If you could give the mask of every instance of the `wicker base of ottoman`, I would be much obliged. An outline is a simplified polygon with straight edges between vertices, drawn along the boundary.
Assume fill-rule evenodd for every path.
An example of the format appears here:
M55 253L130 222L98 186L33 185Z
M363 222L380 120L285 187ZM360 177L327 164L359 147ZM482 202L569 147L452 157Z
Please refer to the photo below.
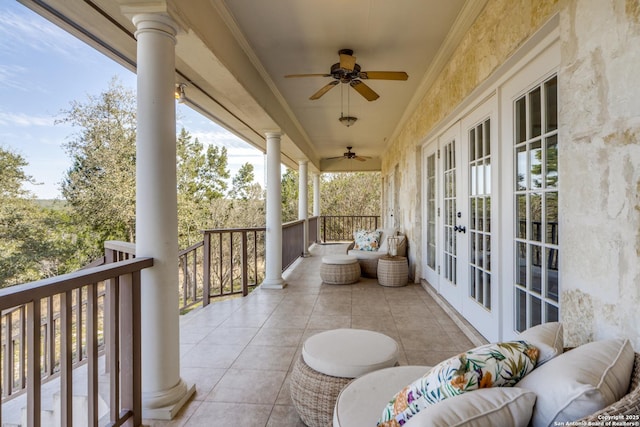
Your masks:
M347 256L325 256L320 268L320 275L324 283L331 284L351 284L358 281L361 273L360 265L355 257L348 257L353 259L347 259Z
M329 376L316 371L309 367L304 361L301 355L294 365L291 375L290 386L291 397L293 404L301 419L308 427L328 427L332 425L334 407L337 397L342 389L353 379Z
M395 287L406 286L408 282L408 265L406 257L392 257L384 256L378 261L377 274L379 284L388 287Z

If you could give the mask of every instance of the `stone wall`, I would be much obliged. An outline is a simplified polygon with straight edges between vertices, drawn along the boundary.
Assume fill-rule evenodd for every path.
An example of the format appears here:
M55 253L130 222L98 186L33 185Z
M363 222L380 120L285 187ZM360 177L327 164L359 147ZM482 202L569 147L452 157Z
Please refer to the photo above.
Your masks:
M560 118L560 138L559 159L561 174L560 189L561 215L561 312L569 345L577 345L588 341L615 336L632 338L636 349L640 349L640 2L636 0L599 1L569 1L562 9L560 16L562 58L559 76Z
M398 198L396 225L406 232L412 249L409 255L412 277L419 278L420 265L421 255L421 194L420 190L421 170L421 145L431 129L450 114L477 86L485 80L534 33L544 23L558 10L558 0L489 0L486 6L454 52L450 60L418 105L415 111L402 130L383 155L382 174L387 177L397 165L401 174L399 186L403 189Z
M398 167L401 172L397 216L398 225L409 237L411 250L410 259L413 273L421 270L421 144L432 129L443 120L481 83L555 13L560 14L561 68L559 72L560 180L561 314L565 327L567 345L578 345L588 341L616 336L630 337L636 349L640 349L640 0L490 0L398 136L390 143L383 157L383 177Z

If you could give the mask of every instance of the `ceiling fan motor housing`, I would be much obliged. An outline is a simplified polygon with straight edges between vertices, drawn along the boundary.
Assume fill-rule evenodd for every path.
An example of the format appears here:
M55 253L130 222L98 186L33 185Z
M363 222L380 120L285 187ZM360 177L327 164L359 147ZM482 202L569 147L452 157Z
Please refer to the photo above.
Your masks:
M361 69L360 64L355 64L353 70L348 70L341 67L340 63L336 63L331 66L331 75L334 79L338 80L342 83L349 83L354 79L358 79Z

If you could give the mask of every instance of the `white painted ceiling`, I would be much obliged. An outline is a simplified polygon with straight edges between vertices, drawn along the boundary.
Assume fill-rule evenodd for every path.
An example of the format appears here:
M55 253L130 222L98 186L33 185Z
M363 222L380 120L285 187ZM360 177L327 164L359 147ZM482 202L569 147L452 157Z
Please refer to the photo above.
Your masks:
M348 145L359 155L378 157L383 150L388 139L400 124L400 120L419 89L421 83L465 3L465 0L326 0L322 1L302 0L224 0L223 4L231 15L246 42L272 81L308 137L320 158L340 156ZM346 84L339 84L318 100L309 100L310 96L333 79L329 77L283 78L288 74L311 73L329 73L331 65L339 61L338 51L344 48L352 49L363 71L406 71L410 78L406 81L366 80L367 84L380 95L379 99L369 102ZM355 125L347 128L337 120L342 113L357 117Z

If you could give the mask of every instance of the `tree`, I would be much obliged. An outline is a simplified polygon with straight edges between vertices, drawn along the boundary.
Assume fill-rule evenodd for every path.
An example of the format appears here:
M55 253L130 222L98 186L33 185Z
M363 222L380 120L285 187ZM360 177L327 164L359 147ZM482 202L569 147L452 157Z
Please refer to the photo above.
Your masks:
M86 102L73 101L69 110L63 111L64 117L58 123L67 123L80 129L66 144L65 148L73 160L73 165L64 178L62 186L62 194L73 208L100 237L101 242L110 239L134 241L135 233L135 174L136 108L134 92L124 88L114 77L106 91L97 96L89 96Z
M23 169L28 164L24 158L8 150L0 148L0 286L3 287L44 278L74 270L81 266L84 259L75 255L80 233L74 232L77 228L74 223L73 219L65 209L42 208L38 206L31 193L24 189L24 184L35 182L30 176L26 175Z
M254 166L249 163L245 163L240 168L236 174L232 179L232 187L228 194L230 198L235 199L246 200L255 195L256 185L258 190L260 190L259 185L260 184L254 183L255 176L254 173Z
M321 184L321 207L323 215L380 215L381 203L381 182L380 173L374 172L355 172L349 173L323 174Z
M282 223L298 220L298 194L299 190L298 185L298 172L288 168L282 176L281 181L282 201L281 199L282 207Z

